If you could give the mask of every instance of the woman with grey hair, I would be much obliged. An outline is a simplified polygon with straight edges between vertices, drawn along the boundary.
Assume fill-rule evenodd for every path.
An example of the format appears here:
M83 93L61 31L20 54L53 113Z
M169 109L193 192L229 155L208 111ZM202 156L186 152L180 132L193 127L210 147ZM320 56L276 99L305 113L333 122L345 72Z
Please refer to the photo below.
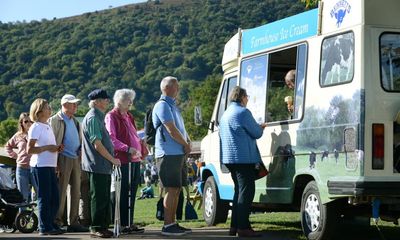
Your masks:
M145 149L147 147L137 134L137 129L133 115L129 111L129 110L133 104L134 99L136 95L135 91L130 89L120 89L115 92L113 99L114 103L114 107L105 117L105 121L106 127L110 135L114 148L114 154L116 158L120 159L121 163L121 172L122 176L121 181L120 212L122 231L122 233L134 233L143 232L144 228L139 228L133 223L134 209L137 189L140 182L140 162L143 158L142 153ZM129 186L129 168L132 175L131 181L131 185ZM126 211L130 205L131 212ZM131 196L129 200L129 188L131 192ZM131 204L128 203L130 199Z
M261 235L253 230L250 224L249 218L250 208L255 192L255 164L261 161L261 157L255 141L262 136L266 123L258 124L250 112L246 107L249 99L246 90L236 85L232 91L229 98L231 103L223 114L220 123L220 135L221 157L222 162L230 170L232 179L234 183L234 195L232 209L232 214L229 235L243 237L259 237Z

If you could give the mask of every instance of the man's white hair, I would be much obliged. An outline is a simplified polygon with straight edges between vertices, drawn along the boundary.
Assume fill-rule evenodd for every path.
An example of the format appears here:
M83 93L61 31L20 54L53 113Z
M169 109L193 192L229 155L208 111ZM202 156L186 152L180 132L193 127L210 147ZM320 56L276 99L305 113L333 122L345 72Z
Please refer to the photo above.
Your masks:
M134 90L130 89L120 89L116 91L113 97L114 105L115 106L117 107L120 102L124 100L129 99L132 101L135 99L136 93Z
M178 81L176 77L168 76L163 78L160 84L160 88L162 92L163 91L168 87L171 87L174 83Z

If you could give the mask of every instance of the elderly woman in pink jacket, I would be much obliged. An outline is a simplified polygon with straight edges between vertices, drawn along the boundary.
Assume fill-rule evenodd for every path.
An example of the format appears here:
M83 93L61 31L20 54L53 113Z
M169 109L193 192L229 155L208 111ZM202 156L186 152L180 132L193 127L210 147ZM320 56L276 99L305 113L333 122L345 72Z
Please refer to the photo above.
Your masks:
M121 160L121 172L122 176L121 181L120 212L122 231L122 233L137 233L144 232L144 228L140 228L133 224L134 214L134 208L137 189L140 182L140 162L142 158L142 153L146 147L145 145L138 135L134 117L129 111L130 107L133 105L133 101L136 95L135 91L130 89L120 89L115 92L113 99L114 103L114 107L105 117L105 123L113 144L115 157ZM128 187L129 173L129 163L131 163L131 185ZM129 187L131 192L130 205L128 195ZM131 206L131 211L127 211L129 206Z
M36 190L36 186L34 185L32 176L30 172L30 167L29 163L30 161L31 155L27 153L27 137L28 131L32 124L33 123L30 118L28 113L21 113L18 122L18 130L9 140L6 144L5 148L7 152L10 157L16 159L17 166L16 171L16 175L17 187L26 202L33 200L33 195L30 199L31 191L31 186L33 186Z

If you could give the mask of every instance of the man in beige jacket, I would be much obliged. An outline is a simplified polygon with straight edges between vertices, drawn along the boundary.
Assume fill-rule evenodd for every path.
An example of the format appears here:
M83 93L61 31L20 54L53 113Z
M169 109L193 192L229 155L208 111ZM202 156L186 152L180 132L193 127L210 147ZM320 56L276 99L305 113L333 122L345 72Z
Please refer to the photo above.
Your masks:
M67 189L68 185L70 185L68 193L70 203L70 207L68 215L68 223L67 232L87 232L88 228L81 226L79 222L79 203L81 192L81 162L80 158L81 138L81 127L74 115L76 113L78 104L81 101L68 93L62 97L61 102L62 109L49 119L49 122L54 132L57 144L64 144L64 150L58 154L57 174L59 182L60 202L56 218L56 223L60 226L64 226L64 214L66 205Z

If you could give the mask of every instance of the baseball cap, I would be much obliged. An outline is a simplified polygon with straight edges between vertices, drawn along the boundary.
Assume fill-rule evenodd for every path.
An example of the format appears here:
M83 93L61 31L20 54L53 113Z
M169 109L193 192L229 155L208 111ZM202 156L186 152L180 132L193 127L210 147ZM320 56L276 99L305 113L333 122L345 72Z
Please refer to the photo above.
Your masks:
M73 95L69 94L65 94L61 99L61 105L62 105L66 103L77 103L81 101L82 100L78 99Z

